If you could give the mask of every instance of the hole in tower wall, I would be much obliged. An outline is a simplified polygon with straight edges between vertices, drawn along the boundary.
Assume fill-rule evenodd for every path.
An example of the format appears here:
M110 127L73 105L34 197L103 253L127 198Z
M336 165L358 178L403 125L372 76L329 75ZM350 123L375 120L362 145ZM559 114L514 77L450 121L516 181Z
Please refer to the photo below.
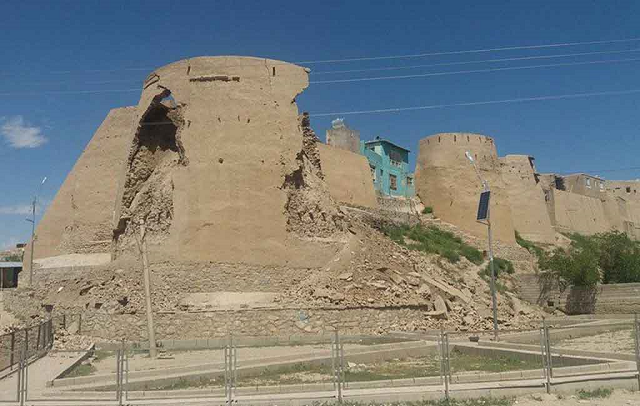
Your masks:
M156 96L144 115L135 135L128 162L128 171L126 175L117 227L113 234L114 249L113 256L116 257L118 251L126 246L135 245L135 234L139 232L139 224L144 220L148 241L162 239L167 235L173 216L173 186L171 168L181 164L186 166L187 162L179 136L180 130L184 123L181 112L183 105L178 106L167 89Z

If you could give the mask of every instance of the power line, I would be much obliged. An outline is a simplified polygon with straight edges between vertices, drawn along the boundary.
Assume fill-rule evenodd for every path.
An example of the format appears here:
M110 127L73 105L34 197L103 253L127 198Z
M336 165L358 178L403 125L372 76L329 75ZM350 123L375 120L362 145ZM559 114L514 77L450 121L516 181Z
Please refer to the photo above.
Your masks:
M622 95L640 93L640 89L630 89L632 90L595 92L544 96L485 101L466 102L446 104L419 106L411 107L391 108L368 110L323 113L313 114L309 115L313 117L336 116L363 114L390 113L392 112L411 111L434 109L453 107L501 104L522 102L581 98L599 96Z
M405 79L425 77L442 76L464 74L494 72L499 71L520 70L542 68L557 67L581 65L601 64L640 61L640 58L630 58L628 59L619 59L599 61L573 62L552 64L532 65L513 67L493 68L457 71L445 72L437 72L421 74L403 75L359 78L316 81L310 81L311 84L347 83L350 82L375 81L380 80Z
M598 41L576 42L548 44L539 45L519 46L467 50L455 51L447 51L389 56L367 57L359 57L339 59L335 59L308 61L293 62L297 64L310 64L333 63L347 62L364 61L392 59L418 58L422 57L466 54L475 53L497 52L515 50L538 49L564 47L584 45L609 44L614 43L620 43L640 41L640 38L631 38L627 39L605 40Z
M315 72L311 70L310 75L338 74L349 73L357 73L375 71L384 71L410 69L430 67L449 66L463 65L483 63L490 63L542 59L547 59L594 55L609 54L615 54L635 52L640 52L640 48L634 48L636 49L611 51L603 51L575 53L535 56L510 58L503 58L469 61L414 65L378 68L356 69L346 70L324 71Z
M519 70L524 70L542 68L561 67L583 65L603 64L640 61L640 58L628 58L626 59L617 59L596 61L571 62L551 64L529 65L523 66L467 70L443 72L434 72L422 74L403 75L359 78L316 81L310 81L309 84L321 84L342 83L385 80L406 79L467 74ZM30 95L53 94L88 94L109 93L142 91L137 87L136 89L124 89L102 90L98 89L88 90L46 91L18 92L12 92L0 93L0 96L13 96ZM139 80L122 80L122 82L131 82ZM98 84L101 82L91 82ZM115 83L121 81L112 81ZM56 82L50 82L52 85Z
M283 65L291 63L296 64L322 64L365 61L420 58L422 57L454 55L471 54L520 50L526 50L556 48L589 45L596 45L611 44L635 42L640 41L640 38L627 38L625 39L601 40L593 41L573 42L531 45L489 48L475 49L452 51L442 51L412 54L380 56L370 57L355 57L336 59L315 60L291 62L283 62L272 64L275 65ZM48 72L52 74L70 74L83 72L88 73L97 73L127 71L142 71L151 72L159 67L133 67L131 68L95 69L67 70L53 70ZM227 67L249 66L253 64L237 64L235 65L227 65ZM11 75L11 72L0 72L0 74L7 75ZM266 60L267 58L256 58ZM193 58L184 58L187 60Z

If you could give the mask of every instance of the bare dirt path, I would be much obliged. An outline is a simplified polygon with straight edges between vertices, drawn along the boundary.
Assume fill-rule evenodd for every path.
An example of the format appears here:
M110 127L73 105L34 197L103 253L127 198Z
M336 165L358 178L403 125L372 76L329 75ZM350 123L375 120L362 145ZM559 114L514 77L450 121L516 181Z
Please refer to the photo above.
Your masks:
M618 406L640 405L640 392L631 392L624 390L614 390L610 397L601 398L581 399L578 395L564 396L557 396L553 394L549 395L533 395L517 399L517 403L514 402L514 405L521 406L569 406L579 405Z
M616 353L634 353L635 347L633 332L631 329L617 331L571 339L561 341L556 344L553 344L553 348L562 348L588 351L592 351Z

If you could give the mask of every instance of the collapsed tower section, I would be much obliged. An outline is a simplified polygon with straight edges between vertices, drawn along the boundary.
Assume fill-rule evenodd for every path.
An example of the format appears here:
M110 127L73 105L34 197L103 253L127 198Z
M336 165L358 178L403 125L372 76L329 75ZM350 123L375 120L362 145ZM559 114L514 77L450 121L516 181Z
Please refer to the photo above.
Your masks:
M307 115L300 118L294 98L308 86L308 74L303 67L274 60L246 57L199 57L170 64L153 72L145 82L136 117L137 129L131 143L128 159L119 176L113 229L112 258L125 260L137 256L136 238L141 222L145 224L149 254L153 262L216 262L319 267L340 248L346 228L344 217L330 196L324 182L315 135L310 128Z

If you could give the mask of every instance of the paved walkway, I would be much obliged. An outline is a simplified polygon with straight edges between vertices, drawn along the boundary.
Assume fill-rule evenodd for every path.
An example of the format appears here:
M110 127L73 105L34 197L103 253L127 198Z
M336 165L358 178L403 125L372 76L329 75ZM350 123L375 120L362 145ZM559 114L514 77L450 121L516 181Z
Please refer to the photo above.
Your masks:
M36 397L45 391L47 382L52 380L69 367L83 354L79 352L55 352L47 355L31 363L28 368L28 376L27 378L29 394L35 394ZM11 400L17 398L18 382L18 370L10 375L0 380L0 401Z

